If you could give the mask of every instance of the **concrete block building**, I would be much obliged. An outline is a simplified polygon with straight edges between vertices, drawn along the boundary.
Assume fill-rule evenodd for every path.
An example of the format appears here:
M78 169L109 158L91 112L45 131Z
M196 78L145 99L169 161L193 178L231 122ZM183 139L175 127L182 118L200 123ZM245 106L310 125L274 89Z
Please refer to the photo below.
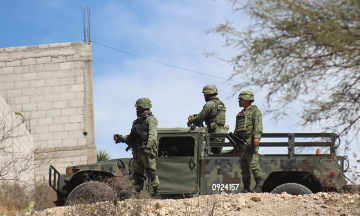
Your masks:
M14 111L22 113L26 120L24 124L33 137L35 148L39 146L37 154L43 154L57 152L51 163L62 173L66 172L65 167L69 165L92 163L96 162L96 154L93 101L92 66L92 60L91 45L80 42L49 44L32 46L0 48L0 94L7 102ZM36 171L36 177L40 178L48 174L48 165L44 166Z
M34 154L33 138L26 128L24 124L22 124L22 117L18 118L0 94L0 177L1 181L0 184L13 181L26 185L28 189L33 189L35 185L34 176L35 178L35 171L33 168L35 167Z

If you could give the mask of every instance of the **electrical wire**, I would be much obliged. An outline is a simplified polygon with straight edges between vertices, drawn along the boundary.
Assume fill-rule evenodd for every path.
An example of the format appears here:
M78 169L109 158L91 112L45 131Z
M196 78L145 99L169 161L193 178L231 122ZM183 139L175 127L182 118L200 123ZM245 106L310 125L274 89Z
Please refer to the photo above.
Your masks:
M0 7L0 9L5 8L5 9L8 8L15 8L13 9L20 8L52 8L67 7L82 7L80 6L45 6L43 7Z
M115 50L126 54L134 56L140 58L150 61L154 62L168 66L183 70L199 74L211 77L225 80L229 81L238 82L234 80L229 80L229 79L212 75L196 71L180 67L172 65L158 61L150 59L134 54L118 49L102 44L92 41L92 43L99 44L97 45L103 46L107 48Z

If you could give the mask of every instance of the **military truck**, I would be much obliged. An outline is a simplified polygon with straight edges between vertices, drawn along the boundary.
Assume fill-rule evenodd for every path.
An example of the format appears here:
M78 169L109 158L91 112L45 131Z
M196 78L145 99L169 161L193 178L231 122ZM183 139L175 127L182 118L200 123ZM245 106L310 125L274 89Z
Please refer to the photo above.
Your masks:
M213 142L214 138L226 137L226 134L208 134L206 127L201 127L189 132L189 128L166 128L158 129L159 149L156 156L163 163L157 162L157 174L161 183L160 188L161 198L182 198L186 194L193 196L224 193L239 193L243 188L241 173L238 157L232 153L228 154L214 154L210 152L211 147L232 147L226 138L224 142ZM344 174L349 165L345 157L336 155L336 149L340 144L336 134L330 133L264 133L262 140L276 139L272 142L260 141L260 146L266 153L259 156L259 162L263 173L262 192L280 193L285 191L290 194L308 194L323 191L341 191L346 183ZM97 188L110 194L122 194L122 198L127 197L117 188L109 187L102 180L116 177L121 173L126 173L130 178L132 171L130 165L133 158L119 158L99 163L72 166L66 167L65 174L61 174L51 165L49 169L49 184L56 191L58 199L54 202L59 206L72 203L68 200L75 201L85 193L83 189L86 185ZM298 152L298 148L313 149L313 153ZM274 148L284 148L286 152L272 153ZM119 144L119 148L126 148L126 144ZM149 184L144 186L144 190L150 189ZM251 189L256 184L252 178ZM319 148L317 154L315 148ZM322 155L319 150L323 151Z

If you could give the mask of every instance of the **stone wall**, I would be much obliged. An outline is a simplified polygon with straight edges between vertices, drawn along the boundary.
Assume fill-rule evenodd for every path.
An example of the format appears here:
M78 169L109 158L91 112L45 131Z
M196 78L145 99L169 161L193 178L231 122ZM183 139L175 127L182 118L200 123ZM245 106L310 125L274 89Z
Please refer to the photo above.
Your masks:
M92 163L96 162L96 154L94 120L93 101L92 68L92 60L91 45L80 42L50 44L33 46L0 48L0 93L15 111L23 114L26 119L26 125L33 137L35 148L39 147L38 154L56 151L56 156L51 163L61 173L65 173L65 167L70 165ZM37 178L48 175L48 164L35 172Z

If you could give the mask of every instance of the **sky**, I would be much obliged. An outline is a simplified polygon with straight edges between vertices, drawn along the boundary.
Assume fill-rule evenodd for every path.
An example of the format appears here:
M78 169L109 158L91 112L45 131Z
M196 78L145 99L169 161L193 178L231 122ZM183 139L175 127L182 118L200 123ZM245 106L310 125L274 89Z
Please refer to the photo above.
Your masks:
M174 0L170 1L160 0L139 0L135 1L121 0L106 1L64 0L14 0L10 1L0 0L0 10L1 48L34 45L83 41L83 28L82 7L90 7L92 51L92 58L96 145L98 150L106 150L112 158L131 157L131 153L125 151L125 144L114 144L113 133L128 134L133 121L136 117L135 103L138 98L145 97L150 98L153 104L152 111L159 121L159 128L178 127L186 127L187 115L199 113L205 103L201 89L207 84L215 84L220 92L218 96L227 106L226 121L232 132L235 126L235 116L240 110L237 97L240 92L234 92L232 86L242 77L236 77L231 81L226 81L232 75L232 67L225 62L213 57L207 57L204 52L215 52L225 59L236 55L236 49L223 47L225 40L221 35L206 34L208 30L228 20L233 22L233 26L240 29L250 25L251 20L240 12L233 12L231 3L224 0ZM322 132L315 127L311 129L301 128L295 125L298 120L299 107L294 103L294 110L288 118L275 124L271 120L271 116L263 116L264 133L279 133ZM266 91L257 91L254 104L262 110L266 107L264 101ZM353 151L359 152L359 146L354 144L351 147ZM259 153L265 153L268 149L262 148Z

